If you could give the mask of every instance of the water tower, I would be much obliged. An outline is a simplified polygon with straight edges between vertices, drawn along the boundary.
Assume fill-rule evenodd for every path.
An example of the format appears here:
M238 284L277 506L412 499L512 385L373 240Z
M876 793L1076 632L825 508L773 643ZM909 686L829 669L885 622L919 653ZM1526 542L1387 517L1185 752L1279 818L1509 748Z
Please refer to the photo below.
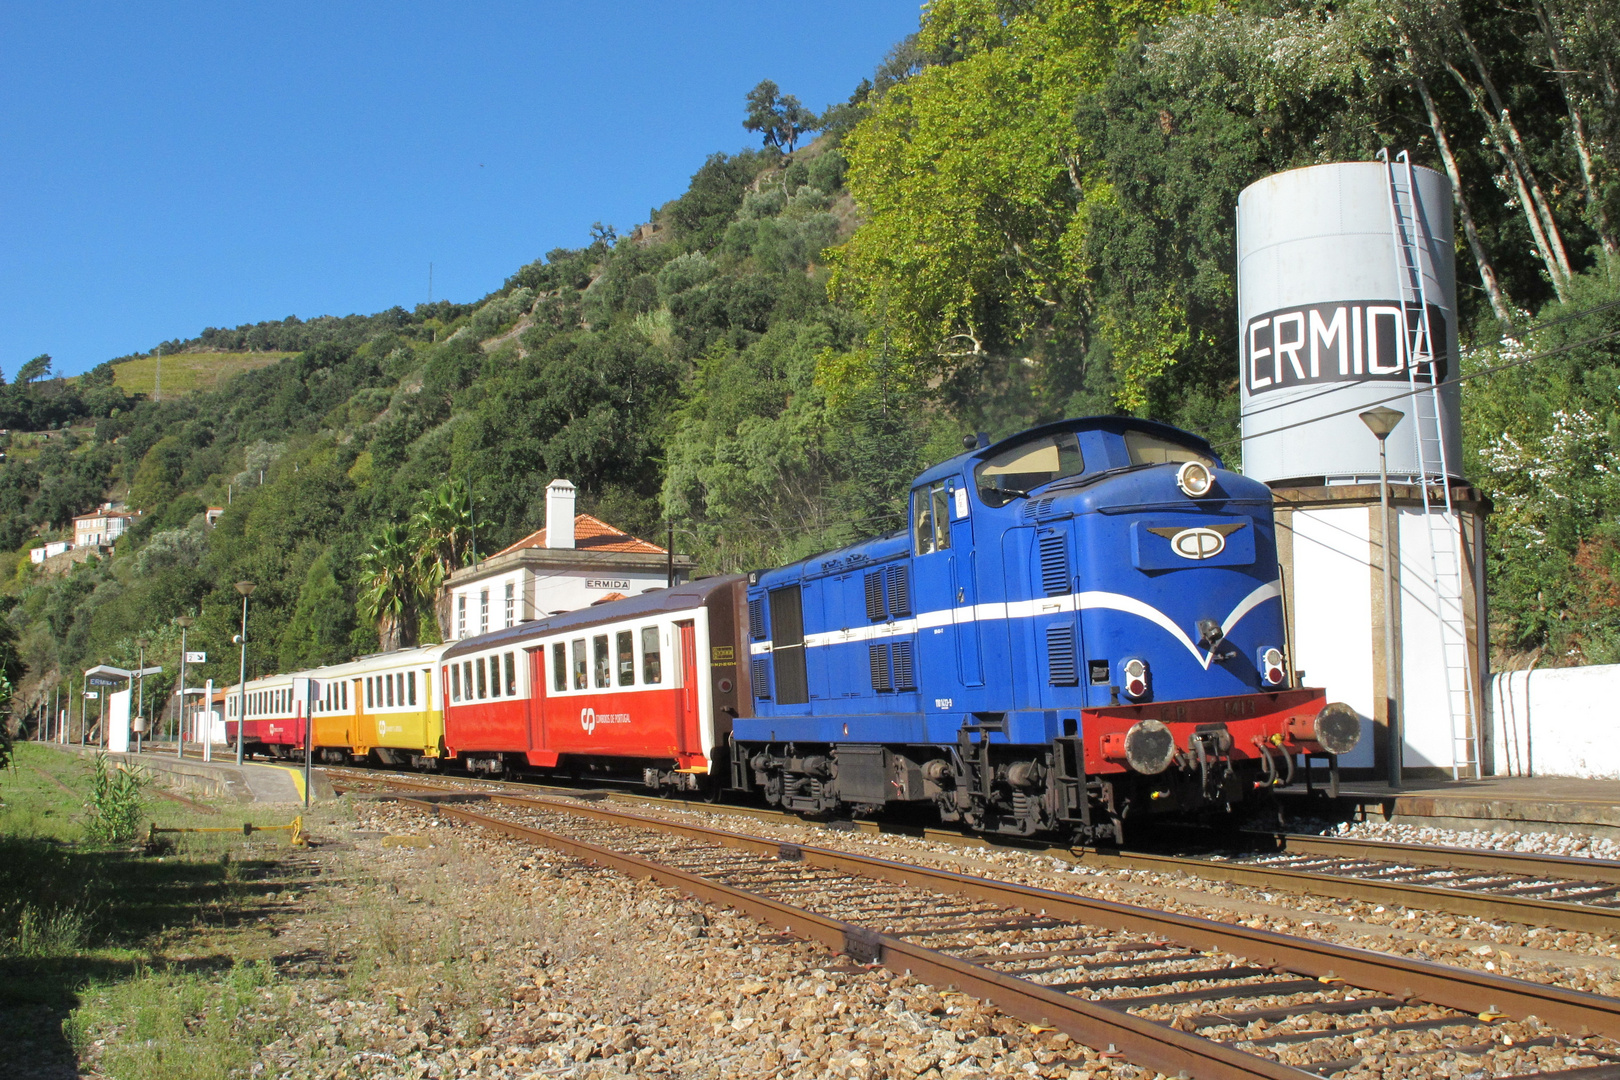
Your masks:
M1479 714L1486 660L1482 553L1484 502L1462 479L1457 384L1457 334L1451 188L1446 176L1407 164L1401 161L1331 164L1292 170L1262 179L1242 191L1237 212L1239 318L1244 472L1273 487L1282 578L1291 625L1290 656L1306 682L1359 709L1367 729L1359 749L1342 763L1350 774L1382 779L1389 773L1391 689L1398 690L1403 770L1414 777L1478 776L1483 769ZM1390 511L1381 509L1380 442L1360 415L1380 407L1402 413L1387 439ZM1393 649L1385 650L1386 610L1393 628Z

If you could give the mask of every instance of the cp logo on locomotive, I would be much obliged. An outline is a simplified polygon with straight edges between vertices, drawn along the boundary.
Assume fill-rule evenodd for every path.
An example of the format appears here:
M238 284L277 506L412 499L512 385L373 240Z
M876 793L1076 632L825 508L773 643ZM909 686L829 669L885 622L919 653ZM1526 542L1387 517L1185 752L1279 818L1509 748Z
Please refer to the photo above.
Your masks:
M593 733L596 726L596 713L594 708L586 707L581 710L580 719L580 723L583 730L588 734Z
M1226 546L1226 536L1243 528L1242 523L1180 529L1168 528L1151 528L1146 531L1166 538L1177 555L1183 558L1196 561L1210 559L1220 554Z

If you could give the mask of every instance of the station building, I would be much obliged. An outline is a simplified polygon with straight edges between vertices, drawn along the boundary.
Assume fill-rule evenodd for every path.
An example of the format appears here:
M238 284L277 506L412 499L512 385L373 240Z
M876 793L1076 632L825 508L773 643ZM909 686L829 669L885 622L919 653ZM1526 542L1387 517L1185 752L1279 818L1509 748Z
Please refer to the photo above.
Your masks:
M575 512L576 490L570 482L561 478L548 485L546 496L546 526L487 558L453 573L445 583L450 602L447 642L664 587L686 580L694 564L690 556L672 555L666 548L633 536L593 516Z

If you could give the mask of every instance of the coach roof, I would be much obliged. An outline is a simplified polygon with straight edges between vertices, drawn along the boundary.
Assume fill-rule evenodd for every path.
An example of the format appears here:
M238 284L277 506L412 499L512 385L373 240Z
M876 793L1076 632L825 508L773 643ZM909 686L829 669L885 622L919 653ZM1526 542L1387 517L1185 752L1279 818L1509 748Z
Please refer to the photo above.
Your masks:
M742 575L721 575L679 585L672 588L657 589L625 599L551 616L458 641L447 648L441 659L448 659L458 656L619 621L695 609L703 605L714 592L745 580Z

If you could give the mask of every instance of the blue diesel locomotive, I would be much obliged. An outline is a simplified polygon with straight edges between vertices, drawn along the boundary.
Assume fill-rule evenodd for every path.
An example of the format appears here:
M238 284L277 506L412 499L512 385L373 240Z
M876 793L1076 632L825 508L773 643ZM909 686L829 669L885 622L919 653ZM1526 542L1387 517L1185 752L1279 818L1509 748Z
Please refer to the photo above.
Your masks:
M1056 829L1084 838L1120 837L1126 819L1226 808L1290 776L1299 755L1337 756L1357 744L1361 721L1351 708L1325 703L1323 691L1300 687L1289 669L1270 491L1225 468L1207 441L1164 424L1106 416L1052 423L961 454L923 473L911 486L908 529L749 576L739 680L749 691L731 726L728 785L798 812L825 813L933 804L944 820L1015 836Z

